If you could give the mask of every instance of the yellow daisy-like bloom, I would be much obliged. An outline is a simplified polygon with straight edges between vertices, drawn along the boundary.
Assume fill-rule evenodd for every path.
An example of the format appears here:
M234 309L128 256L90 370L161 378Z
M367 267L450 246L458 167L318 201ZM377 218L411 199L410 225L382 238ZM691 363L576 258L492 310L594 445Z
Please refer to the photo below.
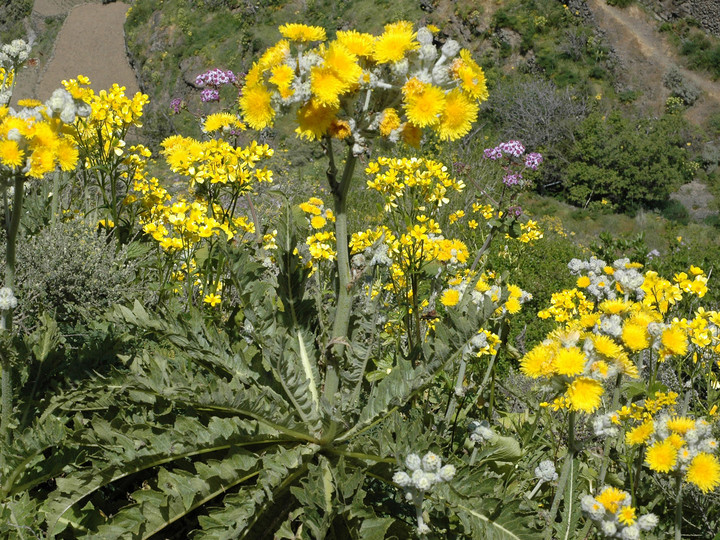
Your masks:
M720 483L720 463L717 457L709 453L701 452L693 458L686 472L685 480L695 485L704 493L714 490Z
M330 135L335 138L339 140L343 140L348 137L352 134L351 126L348 121L342 120L334 119L331 124L329 130Z
M551 376L554 372L554 363L553 361L554 353L551 345L542 344L535 347L522 358L520 364L520 369L522 373L531 378L538 378L544 376Z
M668 436L665 441L678 451L681 448L685 445L685 440L681 436L676 433L672 433L672 434Z
M203 127L206 132L212 132L226 128L236 128L241 129L245 127L233 114L221 112L209 115L205 120Z
M324 105L313 99L304 106L298 110L297 115L298 126L295 131L302 138L306 138L310 140L316 140L321 138L329 129L339 109L336 107Z
M598 309L606 314L622 314L627 312L632 305L632 303L619 299L614 300L606 300L601 303L598 307Z
M340 95L346 91L347 87L346 83L337 76L335 71L328 68L315 66L311 69L311 90L313 95L319 104L335 107L339 107L340 102L339 99Z
M203 301L213 307L221 303L221 296L216 294L207 294L203 299Z
M334 41L330 45L323 56L324 61L323 66L328 69L332 70L338 78L350 88L358 82L362 73L362 69L357 63L358 57L338 41Z
M681 328L677 326L672 326L662 332L661 339L662 345L670 354L677 355L685 355L687 352L688 343L687 342L687 336Z
M266 50L260 58L257 63L259 71L264 72L273 68L283 63L290 53L290 43L286 40L282 40ZM246 84L250 84L246 78Z
M293 41L299 42L322 41L326 39L326 32L322 27L316 26L310 26L302 24L290 23L278 27L282 36Z
M240 108L244 118L248 125L253 129L260 130L272 125L275 114L275 111L271 105L271 96L265 86L261 85L245 87L239 101Z
M418 49L420 44L415 40L416 35L413 29L412 23L405 21L401 21L384 26L384 32L376 39L374 49L374 58L377 63L381 64L400 61L404 58L407 52Z
M672 442L666 440L662 442L656 442L648 448L645 461L649 468L654 471L666 473L675 467L677 460L677 449L670 443Z
M508 313L513 314L518 313L521 309L521 304L517 297L513 297L508 299L504 306Z
M61 170L68 172L74 170L79 158L79 153L77 147L72 139L68 137L62 137L60 140L56 149L56 157Z
M8 167L21 167L24 163L24 152L21 150L16 141L10 140L2 140L0 143L0 163Z
M617 514L618 521L624 525L629 526L634 524L637 518L636 513L636 509L631 506L625 506L618 511Z
M681 435L685 435L689 431L695 428L695 420L691 418L687 417L675 417L667 421L667 428L673 432Z
M413 93L407 96L405 107L406 114L409 121L416 126L421 128L437 124L440 120L440 116L444 110L446 97L442 89L429 84L426 84L421 91Z
M327 222L325 218L319 215L318 215L311 217L310 223L313 229L319 229L323 228L326 224Z
M441 296L440 301L443 305L448 306L453 306L457 305L460 299L460 293L455 289L446 289Z
M585 367L586 362L586 358L582 351L577 347L571 347L567 348L561 348L557 353L554 360L554 364L555 370L558 374L572 376L582 373Z
M451 67L451 71L455 79L460 81L460 88L479 101L484 101L488 99L489 95L487 88L484 71L473 59L470 52L466 49L461 49L459 58L454 61Z
M636 445L645 444L654 432L654 422L651 420L647 420L627 433L625 439L627 444L631 446Z
M615 358L621 355L623 352L622 348L611 338L605 335L592 335L592 342L595 349L598 353L608 358Z
M293 93L291 87L295 74L291 66L286 64L282 64L272 69L271 76L269 82L277 86L278 90L283 98L289 98Z
M469 99L458 89L454 89L445 96L445 106L441 116L439 125L437 129L441 140L455 140L465 135L470 131L472 124L477 118L479 108L476 102Z
M639 324L635 324L631 322L627 322L623 327L622 332L622 339L624 343L631 351L636 352L649 347L649 337L645 326Z
M579 288L584 288L588 287L591 283L590 277L586 276L581 276L577 279L576 286Z
M599 407L601 403L601 398L604 391L602 386L599 382L589 378L583 377L579 377L572 382L566 391L566 395L571 409L591 413Z
M338 31L336 35L338 41L348 49L352 53L358 56L369 58L373 55L375 37L370 34L351 30L347 31Z
M623 491L613 487L606 487L595 499L609 512L614 514L619 509L621 504L625 501L627 494Z

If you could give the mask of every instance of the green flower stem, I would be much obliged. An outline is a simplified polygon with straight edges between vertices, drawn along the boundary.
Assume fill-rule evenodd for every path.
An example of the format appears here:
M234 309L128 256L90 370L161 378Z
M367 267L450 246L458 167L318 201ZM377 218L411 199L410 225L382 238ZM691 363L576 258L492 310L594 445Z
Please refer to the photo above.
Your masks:
M675 509L675 525L674 536L675 540L682 540L682 505L683 496L682 489L682 476L678 475L676 479L676 486L677 492L675 502L676 506Z
M347 339L352 306L350 266L349 259L347 216L347 197L357 159L352 152L352 146L348 146L342 177L338 183L337 176L337 169L335 165L331 139L326 136L325 143L330 163L327 172L327 176L333 196L334 204L338 283L338 293L331 337L333 344L333 354L328 363L325 381L324 395L330 404L334 405L339 383L339 374L338 359L342 356Z
M15 188L12 214L6 214L10 219L6 223L7 236L5 280L4 286L14 290L15 279L16 240L21 218L24 192L23 177L17 176L15 180ZM11 440L11 432L9 427L12 419L13 406L12 393L12 366L8 357L3 356L0 362L2 368L1 391L0 401L2 411L0 417L0 438L8 445ZM13 309L3 310L0 320L0 332L12 333Z

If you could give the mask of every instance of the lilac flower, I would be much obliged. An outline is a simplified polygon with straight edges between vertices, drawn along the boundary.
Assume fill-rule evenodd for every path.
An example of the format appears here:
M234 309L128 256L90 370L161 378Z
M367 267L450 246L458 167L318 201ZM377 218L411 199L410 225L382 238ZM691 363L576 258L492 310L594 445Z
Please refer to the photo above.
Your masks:
M521 206L512 206L508 208L508 214L514 217L518 217L522 215L523 211Z
M484 154L485 158L491 159L494 160L500 159L502 156L502 152L500 148L498 147L494 147L496 148L489 148L484 150Z
M512 186L517 185L521 183L523 179L522 174L518 172L519 173L510 173L506 174L503 178L503 182L508 186Z
M525 151L525 147L517 140L512 140L505 143L501 143L498 147L503 153L509 154L516 157L520 157Z
M543 158L541 154L537 153L531 153L526 156L525 162L525 166L533 170L537 170L539 164L543 162Z
M218 68L215 68L197 76L195 81L198 86L201 87L207 86L216 87L227 84L232 84L238 81L235 74L230 70L225 71Z
M183 100L180 98L175 98L170 102L170 107L175 114L179 113L183 105Z
M201 93L201 101L206 102L219 101L219 90L212 88L204 88Z

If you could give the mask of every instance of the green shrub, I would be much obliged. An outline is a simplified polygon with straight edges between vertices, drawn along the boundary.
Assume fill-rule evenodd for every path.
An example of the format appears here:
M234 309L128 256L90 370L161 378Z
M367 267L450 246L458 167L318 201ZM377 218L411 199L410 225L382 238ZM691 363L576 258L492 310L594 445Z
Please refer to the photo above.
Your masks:
M607 0L607 4L613 6L623 8L627 7L634 3L634 0Z
M598 113L594 113L581 123L575 134L575 144L570 148L568 158L570 162L566 169L563 180L564 196L569 203L583 206L592 200L606 199L623 211L629 211L641 207L659 207L667 200L671 191L690 178L686 165L688 158L684 135L686 124L679 115L664 115L658 119L634 119L615 111L606 117Z
M688 210L682 203L674 199L668 199L660 208L661 214L667 219L686 226L689 223L690 217Z

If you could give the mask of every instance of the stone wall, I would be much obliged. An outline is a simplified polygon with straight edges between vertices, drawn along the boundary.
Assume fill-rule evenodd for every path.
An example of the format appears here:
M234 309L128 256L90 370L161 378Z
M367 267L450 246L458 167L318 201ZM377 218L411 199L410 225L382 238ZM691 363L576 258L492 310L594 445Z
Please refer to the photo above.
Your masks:
M674 19L686 17L691 17L698 21L701 27L710 33L720 37L720 0L641 0L641 3L654 11L661 19L670 21Z

